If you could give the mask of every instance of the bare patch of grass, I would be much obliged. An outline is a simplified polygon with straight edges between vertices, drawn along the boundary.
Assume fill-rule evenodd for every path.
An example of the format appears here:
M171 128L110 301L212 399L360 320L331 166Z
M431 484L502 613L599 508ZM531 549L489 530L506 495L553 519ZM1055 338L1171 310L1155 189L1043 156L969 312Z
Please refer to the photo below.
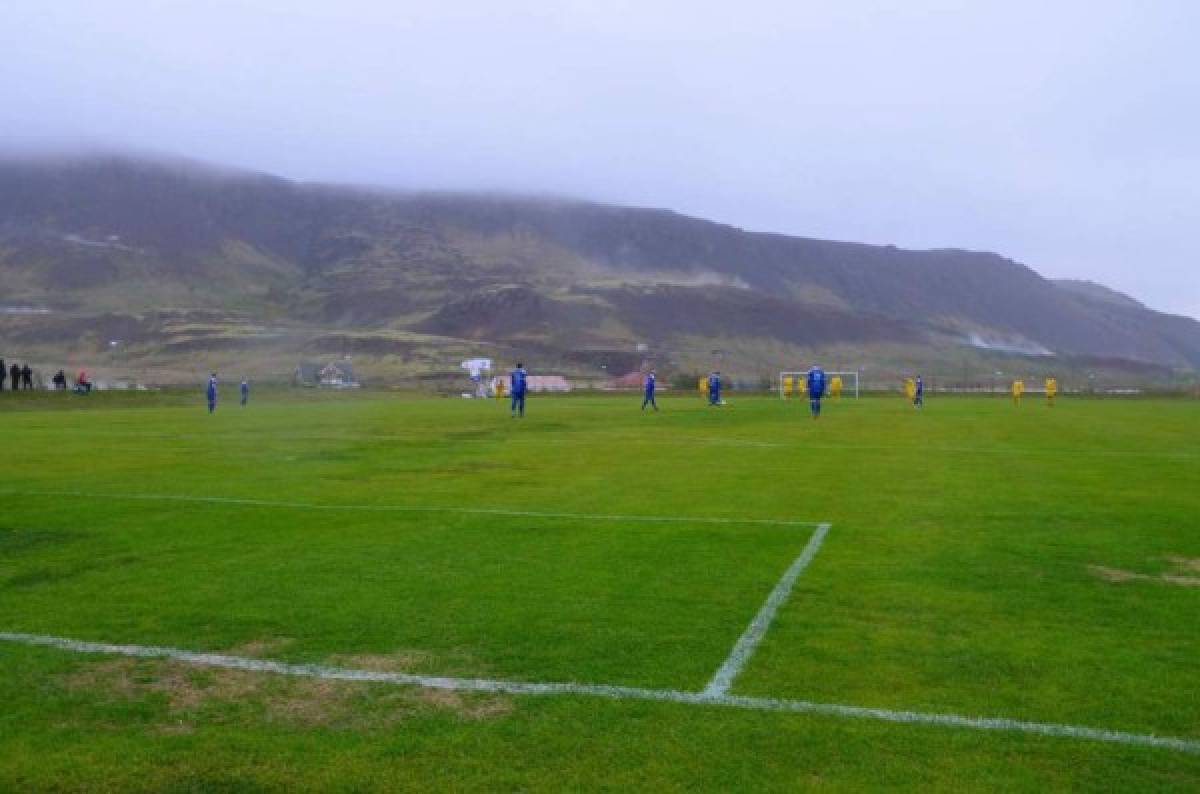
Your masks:
M254 658L272 658L292 643L293 639L289 637L273 637L257 640L253 640L231 648L226 654L237 656L246 656Z
M170 660L119 658L92 663L67 677L68 688L79 691L105 692L119 699L139 699L152 694L164 695L172 712L192 711L209 701L237 701L256 692L256 674L243 671L214 668L202 668Z
M282 676L266 673L194 665L171 659L115 658L90 662L64 678L68 690L97 694L110 700L135 701L158 697L166 702L161 719L153 729L165 735L190 734L198 723L260 719L301 728L328 728L363 731L378 730L425 712L445 710L466 721L501 717L513 711L511 700L506 696L455 692L316 678ZM382 655L349 655L334 658L343 666L387 672L408 670L431 661L431 655L419 650ZM283 647L289 640L281 638L248 643L231 650L230 654L260 656Z
M369 670L379 672L413 672L418 669L427 668L432 660L432 654L423 651L405 650L387 654L366 654L336 655L330 658L331 664L341 667Z
M67 676L65 682L68 689L83 691L104 691L121 698L133 698L139 689L133 672L138 660L127 658L119 658L84 665L83 668Z
M464 693L450 690L425 689L421 691L421 701L441 709L448 709L464 719L473 720L480 720L508 715L512 710L511 700L507 698L476 693Z

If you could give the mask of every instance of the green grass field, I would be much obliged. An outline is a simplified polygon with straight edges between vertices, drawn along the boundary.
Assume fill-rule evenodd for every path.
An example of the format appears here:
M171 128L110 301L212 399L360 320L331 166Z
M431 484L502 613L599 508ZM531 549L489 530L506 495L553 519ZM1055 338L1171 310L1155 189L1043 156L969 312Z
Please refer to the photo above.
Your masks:
M931 398L921 414L896 397L836 401L813 423L800 402L733 396L731 406L708 410L692 395L664 397L660 415L638 413L638 396L531 398L526 420L510 420L504 404L406 395L262 393L245 410L228 401L211 417L194 394L0 395L0 422L8 453L0 483L0 632L190 650L301 664L511 682L569 682L690 693L702 691L790 566L825 521L830 531L732 684L732 696L1078 726L1185 740L1182 749L856 716L571 693L525 694L340 681L0 641L0 791L576 790L1200 790L1200 402L1063 400L1051 410L1037 400Z

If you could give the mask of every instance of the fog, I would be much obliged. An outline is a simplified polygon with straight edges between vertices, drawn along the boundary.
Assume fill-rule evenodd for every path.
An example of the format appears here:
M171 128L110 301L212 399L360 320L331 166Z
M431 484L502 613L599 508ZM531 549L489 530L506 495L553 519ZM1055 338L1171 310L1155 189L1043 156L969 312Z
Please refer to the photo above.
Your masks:
M5 0L0 12L0 131L6 149L99 146L172 153L304 179L415 188L488 189L565 194L625 204L666 207L756 230L914 247L958 247L999 251L1049 276L1100 280L1157 308L1200 317L1200 47L1200 4L1189 2L738 2L367 2L173 2Z

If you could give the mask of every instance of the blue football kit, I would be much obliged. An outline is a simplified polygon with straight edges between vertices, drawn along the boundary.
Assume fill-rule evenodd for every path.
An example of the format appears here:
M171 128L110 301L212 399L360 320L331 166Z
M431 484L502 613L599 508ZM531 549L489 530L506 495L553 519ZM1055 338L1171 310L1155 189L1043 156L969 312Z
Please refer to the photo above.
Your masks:
M825 394L827 383L825 372L819 367L814 366L808 372L806 377L808 394L810 399L810 409L814 418L819 417L821 410L821 400Z
M650 373L645 377L644 388L644 398L641 408L644 411L648 404L657 412L658 408L655 398L656 380L654 373Z
M523 417L525 408L525 400L527 385L527 372L523 367L519 367L511 372L511 411L513 415Z

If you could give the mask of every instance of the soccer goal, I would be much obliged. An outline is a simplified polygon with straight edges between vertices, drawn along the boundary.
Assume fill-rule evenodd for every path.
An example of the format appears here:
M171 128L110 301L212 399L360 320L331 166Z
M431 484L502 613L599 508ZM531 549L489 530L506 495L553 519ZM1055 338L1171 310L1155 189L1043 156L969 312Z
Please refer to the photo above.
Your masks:
M826 396L840 396L841 392L852 393L853 397L858 398L860 393L859 376L859 371L826 371L826 377L827 383ZM805 396L807 371L780 371L778 378L777 386L780 399Z

